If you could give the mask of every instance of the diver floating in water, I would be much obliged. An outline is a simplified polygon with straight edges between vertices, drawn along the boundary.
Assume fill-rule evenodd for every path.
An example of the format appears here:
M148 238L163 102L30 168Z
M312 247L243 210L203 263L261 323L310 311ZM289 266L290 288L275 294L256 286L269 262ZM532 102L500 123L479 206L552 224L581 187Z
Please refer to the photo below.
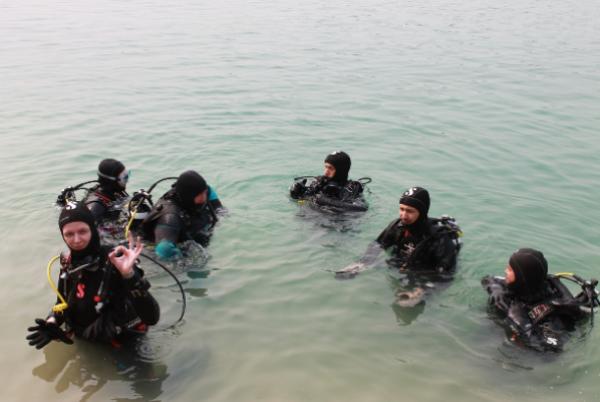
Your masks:
M73 335L87 340L111 343L117 345L132 335L146 332L148 327L157 323L160 315L159 307L156 301L148 291L150 285L144 277L144 272L137 266L136 261L143 248L141 241L135 241L130 236L128 248L121 245L113 249L100 245L100 238L91 212L82 203L68 203L62 211L59 218L59 229L69 250L60 256L61 269L57 289L51 281L59 299L46 319L39 318L35 320L36 325L27 329L32 333L26 337L30 345L40 349L54 339L71 345ZM52 259L48 267L48 277L51 282L50 268L58 256Z
M159 199L141 225L145 239L156 243L155 253L163 260L169 260L181 255L181 251L176 244L189 240L193 240L205 247L208 243L218 219L218 215L226 211L216 193L206 182L202 176L195 171L189 170L181 174L171 189Z
M599 305L598 292L595 288L597 280L587 281L571 273L548 274L548 263L540 251L528 248L522 248L512 254L505 270L505 277L485 276L482 280L482 285L489 295L488 304L490 313L505 329L510 340L539 351L560 351L568 339L570 331L574 330L577 322L589 317L593 321L593 309ZM574 296L561 280L574 282L581 287L581 292Z
M79 190L87 190L82 202L91 212L97 225L100 225L107 221L115 222L120 216L121 209L128 197L126 187L130 173L120 161L113 159L103 159L98 166L98 179L82 183L75 186L63 189L57 200L57 204L62 207L69 201L76 202L75 192ZM90 188L85 188L85 184L99 183Z
M456 267L457 257L461 247L461 240L462 232L453 218L445 216L438 218L429 218L428 213L430 205L430 198L427 190L420 187L412 187L404 192L400 200L399 218L392 221L376 240L369 245L365 253L359 260L336 272L336 278L352 278L373 264L382 250L391 250L392 258L387 262L409 276L411 289L405 292L398 292L397 299L399 305L413 306L424 297L426 288L431 288L431 281L447 281L451 280ZM421 286L419 282L425 282L428 286Z
M309 202L309 204L319 209L336 212L353 211L366 211L368 206L363 196L364 186L372 180L368 178L362 178L357 181L349 180L348 176L351 165L351 160L348 154L341 151L337 151L327 155L324 161L324 175L315 177L313 176L304 176L296 178L294 183L290 188L290 197L297 200L304 200Z

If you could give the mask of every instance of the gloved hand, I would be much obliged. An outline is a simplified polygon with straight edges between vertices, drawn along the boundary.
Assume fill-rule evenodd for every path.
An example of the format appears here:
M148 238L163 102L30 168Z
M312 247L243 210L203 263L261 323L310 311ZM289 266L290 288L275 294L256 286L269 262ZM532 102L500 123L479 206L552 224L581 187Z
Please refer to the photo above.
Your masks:
M290 189L290 195L295 198L302 196L306 190L306 186L307 179L302 179L304 180L294 183Z
M353 278L360 272L366 269L366 265L361 262L354 262L343 268L335 272L336 278L341 279L349 279Z
M507 312L507 317L506 319L513 333L517 334L522 337L526 338L530 336L534 328L534 327L528 315L526 306L522 303L517 302L511 304Z
M502 311L508 311L509 307L509 302L506 298L504 289L499 287L495 287L491 289L489 299L489 304L494 306Z
M59 340L67 344L73 344L73 340L68 337L67 334L56 324L40 318L34 320L37 326L30 327L26 330L33 332L25 338L29 341L29 345L34 346L38 349L40 349L47 345L51 340Z
M155 252L160 259L168 261L182 256L181 250L172 242L166 240L162 240L155 248Z
M498 278L490 276L486 276L481 280L482 285L489 295L488 304L497 308L502 311L507 312L510 306L509 302L505 296L506 290L502 283L503 283L503 278L501 283Z

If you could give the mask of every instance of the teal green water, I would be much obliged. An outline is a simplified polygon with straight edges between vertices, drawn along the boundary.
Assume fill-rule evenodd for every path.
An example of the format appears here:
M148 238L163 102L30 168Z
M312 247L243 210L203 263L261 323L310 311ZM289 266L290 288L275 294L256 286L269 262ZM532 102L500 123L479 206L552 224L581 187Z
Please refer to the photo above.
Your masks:
M250 1L194 2L40 1L0 2L0 163L2 167L0 271L3 331L2 400L329 401L508 401L600 401L600 331L576 337L561 355L541 356L506 344L502 331L487 318L479 277L502 271L510 252L525 245L543 250L553 272L573 270L587 277L600 275L600 234L598 227L600 129L600 3L592 1L340 1ZM53 203L59 189L93 177L97 164L104 157L118 157L134 170L129 189L146 188L156 179L194 167L210 181L232 213L219 224L205 264L178 272L186 290L189 307L184 322L172 330L163 328L176 318L181 305L175 285L164 275L153 276L154 292L163 309L163 321L133 353L115 352L80 342L75 346L52 345L42 352L29 348L23 337L33 318L46 314L53 298L45 278L45 262L62 248ZM410 316L392 308L397 280L383 265L348 281L335 281L331 271L349 264L396 214L399 194L411 185L423 185L432 193L432 215L455 215L465 233L457 277L449 288L429 300L420 315ZM320 173L324 156L336 148L346 150L353 158L352 177L371 176L370 211L343 228L314 218L286 198L293 176Z

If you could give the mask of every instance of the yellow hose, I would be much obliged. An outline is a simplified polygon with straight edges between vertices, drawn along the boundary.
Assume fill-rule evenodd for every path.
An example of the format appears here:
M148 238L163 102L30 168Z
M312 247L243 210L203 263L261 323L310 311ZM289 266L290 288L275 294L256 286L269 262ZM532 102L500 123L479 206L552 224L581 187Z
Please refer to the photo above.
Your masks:
M574 274L569 272L559 272L561 273L556 273L553 275L560 277L573 277Z
M137 210L133 212L130 219L129 219L128 223L125 228L125 239L127 239L129 234L130 228L137 214Z
M47 266L47 278L50 285L53 290L56 294L61 303L57 304L52 307L52 311L56 313L63 313L64 310L68 308L68 304L60 293L53 280L51 276L51 268L55 261L61 257L59 256L52 257Z

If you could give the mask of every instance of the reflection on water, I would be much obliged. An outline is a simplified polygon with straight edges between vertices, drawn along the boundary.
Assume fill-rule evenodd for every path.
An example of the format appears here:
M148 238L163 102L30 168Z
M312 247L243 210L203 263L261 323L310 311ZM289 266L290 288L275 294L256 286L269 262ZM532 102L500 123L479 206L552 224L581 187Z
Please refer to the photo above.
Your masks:
M427 300L446 289L452 284L452 277L448 275L439 275L417 274L405 271L401 272L396 268L392 266L388 270L386 277L390 288L392 289L394 301L391 306L400 325L410 325L418 316L424 312Z
M395 302L390 305L396 317L398 324L403 325L410 325L418 316L424 312L426 302L424 300L419 303L411 307L407 307L399 305Z
M358 232L360 227L367 212L350 211L346 212L331 211L326 208L320 207L306 201L298 201L299 209L296 215L298 218L314 223L315 227L331 230L342 233L347 232Z
M69 347L53 342L42 350L46 361L32 370L33 375L48 382L53 383L57 393L65 392L69 387L75 387L81 391L80 401L87 401L111 381L126 382L133 393L133 397L120 398L115 396L112 400L147 401L154 401L163 393L162 384L169 376L168 367L158 359L150 359L140 356L139 351L144 349L144 343L149 341L141 337L131 345L126 345L118 349L105 345L93 344L78 340L75 346Z

